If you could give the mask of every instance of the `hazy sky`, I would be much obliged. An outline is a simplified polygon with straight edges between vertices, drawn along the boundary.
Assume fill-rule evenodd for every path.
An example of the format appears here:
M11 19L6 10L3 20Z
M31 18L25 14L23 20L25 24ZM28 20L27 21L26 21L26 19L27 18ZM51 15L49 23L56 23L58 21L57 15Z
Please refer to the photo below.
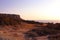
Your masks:
M60 20L60 0L0 0L0 12L3 13L1 12L6 13L8 13L13 14L11 13L16 14L22 15L21 16L21 18L28 20Z

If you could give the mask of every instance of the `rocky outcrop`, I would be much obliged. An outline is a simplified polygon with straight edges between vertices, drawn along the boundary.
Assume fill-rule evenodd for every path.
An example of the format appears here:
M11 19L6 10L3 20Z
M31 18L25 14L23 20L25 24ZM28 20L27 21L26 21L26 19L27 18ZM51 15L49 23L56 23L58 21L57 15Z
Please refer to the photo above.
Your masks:
M0 14L0 25L13 25L20 24L21 20L22 20L19 15L11 14Z
M54 37L54 36L49 36L49 37L47 35L55 35L56 36L59 33L60 34L60 24L58 23L57 24L53 24L53 23L39 23L39 22L35 22L35 21L28 21L28 20L24 20L20 17L20 15L16 15L16 14L3 14L2 13L0 14L0 40L30 40L31 39L31 40L39 40L39 37L41 38L43 36L45 38L44 36L46 36L48 40L49 39L49 40L53 40L53 38L52 37ZM58 39L60 38L60 35ZM38 39L36 39L38 37ZM29 39L29 38L31 38ZM42 39L43 39L43 38ZM55 39L55 38L54 39ZM56 40L57 40L57 39Z
M0 40L26 40L24 39L24 32L27 32L29 30L33 29L36 26L36 24L34 24L35 22L32 22L32 21L26 21L21 18L20 15L16 15L16 14L2 14L2 13L0 14ZM32 23L31 23L32 22ZM32 24L33 23L33 24Z

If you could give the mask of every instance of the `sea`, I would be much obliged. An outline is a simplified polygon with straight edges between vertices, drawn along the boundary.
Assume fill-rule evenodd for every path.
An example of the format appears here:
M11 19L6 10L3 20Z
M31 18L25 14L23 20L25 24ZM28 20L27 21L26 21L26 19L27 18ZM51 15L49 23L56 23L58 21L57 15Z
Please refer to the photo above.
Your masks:
M33 20L37 22L49 23L60 23L60 20Z

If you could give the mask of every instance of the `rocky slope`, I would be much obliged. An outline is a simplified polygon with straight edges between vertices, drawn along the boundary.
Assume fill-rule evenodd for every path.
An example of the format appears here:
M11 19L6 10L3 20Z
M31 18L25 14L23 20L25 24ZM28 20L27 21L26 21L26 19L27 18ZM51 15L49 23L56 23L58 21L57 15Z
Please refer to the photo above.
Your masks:
M27 23L23 20L20 18L20 15L10 14L0 14L0 40L4 40L2 39L7 40L25 40L24 37L24 32L28 32L26 31L33 29L31 28L35 27L35 24L31 24L30 22L29 25L27 21Z
M37 40L49 40L47 39L52 40L54 40L53 37L54 39L54 35L55 36L60 35L60 24L59 23L55 24L51 23L41 23L33 21L24 20L19 16L21 15L11 14L0 14L0 40L31 40L29 39ZM55 40L58 40L59 40L60 37L58 36L58 39ZM36 38L37 39L35 39L35 38ZM46 39L43 39L44 38Z
M0 14L0 39L3 40L3 39L6 40L4 39L8 40L6 39L13 40L18 40L18 35L20 35L19 32L16 32L20 30L18 29L22 26L20 26L21 24L21 20L22 20L19 15L11 14Z

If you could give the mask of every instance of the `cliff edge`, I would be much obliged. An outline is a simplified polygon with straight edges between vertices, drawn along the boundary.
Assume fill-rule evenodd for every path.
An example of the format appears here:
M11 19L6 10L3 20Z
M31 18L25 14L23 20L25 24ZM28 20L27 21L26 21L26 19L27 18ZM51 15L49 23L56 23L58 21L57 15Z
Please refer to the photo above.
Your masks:
M21 20L20 15L10 14L0 14L0 25L11 25L20 24L20 23L22 19Z

